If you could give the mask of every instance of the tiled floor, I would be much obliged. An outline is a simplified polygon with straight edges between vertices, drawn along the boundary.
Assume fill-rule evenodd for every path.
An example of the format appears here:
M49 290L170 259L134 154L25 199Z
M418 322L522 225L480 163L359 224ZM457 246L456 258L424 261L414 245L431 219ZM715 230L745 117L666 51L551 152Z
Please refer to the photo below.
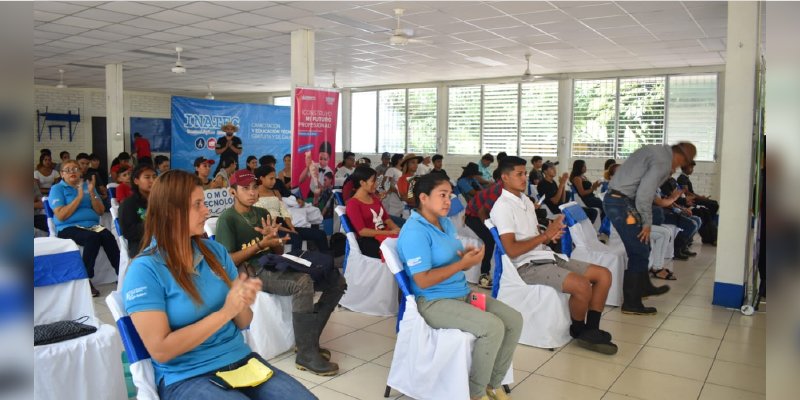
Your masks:
M603 399L608 400L637 399L702 400L765 399L765 359L766 315L762 312L749 317L738 312L711 305L714 268L715 248L695 246L700 255L685 262L673 262L678 280L670 283L671 291L666 295L645 300L645 304L656 306L660 312L654 316L632 316L621 314L618 308L607 307L601 327L611 332L620 349L617 355L609 356L590 352L571 343L554 351L519 345L514 356L515 378L512 395L514 399ZM296 377L321 399L382 399L395 343L395 319L368 316L340 309L332 317L322 336L324 347L331 349L333 361L339 362L341 373L334 377L321 377L294 369L293 354L287 353L270 360L274 365ZM98 316L107 323L114 323L102 297L95 299ZM393 390L389 399L408 399ZM104 296L115 288L109 285L100 288Z

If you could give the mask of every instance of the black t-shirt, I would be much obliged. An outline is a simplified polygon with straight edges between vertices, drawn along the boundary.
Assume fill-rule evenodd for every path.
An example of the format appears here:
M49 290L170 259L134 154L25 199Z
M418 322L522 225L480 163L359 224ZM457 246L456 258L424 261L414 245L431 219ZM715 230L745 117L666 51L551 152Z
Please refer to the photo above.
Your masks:
M240 166L238 156L239 155L230 148L220 154L220 161L226 158L226 157L231 158L236 161L238 167ZM216 145L216 149L220 149L224 148L227 144L228 139L227 136L223 136L218 139ZM242 142L239 137L234 135L232 138L233 147L238 149L242 149Z
M121 204L119 208L119 224L122 235L128 242L128 253L131 258L137 255L139 251L144 229L144 223L148 202L138 191L134 191L132 195L125 199Z
M687 192L690 193L694 194L693 187L692 183L689 177L685 174L681 174L677 179L678 184L680 184L682 188L687 189Z
M537 191L540 196L544 194L546 198L544 202L552 213L556 214L560 213L560 209L557 207L562 204L559 198L559 203L553 206L551 199L558 191L558 185L555 181L549 182L543 178L537 186Z
M443 175L446 178L444 179L451 180L444 169L435 170L437 169L432 169L430 173L430 174L434 174L434 173Z
M677 189L678 183L674 178L670 177L662 184L660 188L662 197L666 197L670 196L675 189ZM675 203L682 206L686 206L686 199L682 197L676 200Z
M95 176L95 187L107 186L107 176L104 178L102 174L98 169L88 168L86 173L84 176L84 180L90 181L92 176Z
M277 179L276 180L273 189L278 191L279 192L281 197L288 197L292 195L291 192L283 180Z

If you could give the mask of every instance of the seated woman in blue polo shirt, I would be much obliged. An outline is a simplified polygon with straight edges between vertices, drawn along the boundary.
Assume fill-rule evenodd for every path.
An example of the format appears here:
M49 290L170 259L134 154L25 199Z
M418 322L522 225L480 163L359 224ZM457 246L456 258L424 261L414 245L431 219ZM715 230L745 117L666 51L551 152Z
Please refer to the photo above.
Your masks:
M52 187L49 194L48 201L54 212L54 222L58 238L71 239L83 248L82 259L90 279L94 277L94 266L101 247L105 252L114 270L118 272L120 253L116 240L112 233L99 224L99 218L106 211L99 194L95 189L96 180L94 176L88 181L82 178L80 168L77 161L70 160L60 164L62 181ZM90 282L92 296L97 297L100 293Z
M198 177L180 170L172 170L160 175L150 192L143 240L151 243L129 266L123 285L125 307L152 359L160 399L316 399L314 395L292 377L270 365L247 345L240 330L250 325L253 315L250 308L262 286L259 278L248 278L247 272L240 274L224 247L210 240L202 239L209 211L204 202L202 183ZM209 380L216 372L236 370L250 362L259 362L274 371L271 378L255 386L226 391ZM265 234L276 234L265 227Z
M506 393L499 387L509 367L522 329L522 318L519 312L490 296L485 295L485 312L469 303L471 294L463 271L480 262L485 248L464 248L456 236L456 228L447 217L451 202L452 185L441 174L429 174L420 178L414 189L414 198L417 207L401 230L398 242L398 252L407 274L411 277L411 289L416 296L419 312L432 328L454 328L476 335L469 378L471 398L507 399Z

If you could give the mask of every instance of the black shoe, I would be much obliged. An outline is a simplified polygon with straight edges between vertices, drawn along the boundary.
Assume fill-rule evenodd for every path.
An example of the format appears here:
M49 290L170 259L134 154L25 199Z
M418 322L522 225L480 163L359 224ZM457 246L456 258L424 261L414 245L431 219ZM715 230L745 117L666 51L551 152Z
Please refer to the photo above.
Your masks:
M682 253L690 257L698 256L697 255L697 253L690 250L688 246L680 251L682 252Z
M676 260L685 261L689 259L689 256L685 254L680 250L675 250L677 251L674 251L673 259Z
M642 274L640 277L641 291L642 297L657 296L666 293L670 290L670 287L666 285L658 286L654 286L651 281L648 274Z
M617 353L618 347L609 340L597 329L585 329L576 340L578 345L589 350L608 355L612 355Z
M634 271L626 270L624 274L623 285L623 304L620 311L625 314L646 315L654 315L657 311L655 307L647 307L642 304L642 284L640 275L645 275L646 279L647 270L640 273Z

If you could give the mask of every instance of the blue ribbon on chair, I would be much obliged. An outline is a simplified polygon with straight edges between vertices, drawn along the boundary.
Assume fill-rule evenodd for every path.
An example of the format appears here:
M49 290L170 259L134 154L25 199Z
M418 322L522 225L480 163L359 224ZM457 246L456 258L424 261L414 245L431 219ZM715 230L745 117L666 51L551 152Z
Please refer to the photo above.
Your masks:
M125 316L117 320L117 326L119 330L121 339L125 349L128 359L131 364L135 363L139 361L151 358L129 316Z
M451 206L449 212L447 216L450 217L454 216L458 214L465 209L464 205L461 203L460 198L459 200L457 196L451 199Z
M80 250L68 251L70 252L42 255L34 257L34 287L53 285L68 281L88 278L86 270L81 257Z
M410 286L410 280L404 269L394 275L402 294L402 298L400 299L396 325L396 332L399 332L399 326L404 314L406 307L406 296L411 295Z
M349 233L353 232L352 226L346 214L342 214L340 217L341 226L345 233ZM342 275L346 270L347 264L347 260L349 256L350 246L349 241L345 241L345 252L344 259L342 267Z
M506 254L498 233L496 226L490 229L491 236L492 235L495 242L494 258L495 264L495 269L493 277L492 297L497 298L499 292L501 276L502 275L503 267L502 256Z
M607 216L602 219L601 226L600 225L599 233L604 233L608 236L612 235L611 234L611 222L610 220Z

